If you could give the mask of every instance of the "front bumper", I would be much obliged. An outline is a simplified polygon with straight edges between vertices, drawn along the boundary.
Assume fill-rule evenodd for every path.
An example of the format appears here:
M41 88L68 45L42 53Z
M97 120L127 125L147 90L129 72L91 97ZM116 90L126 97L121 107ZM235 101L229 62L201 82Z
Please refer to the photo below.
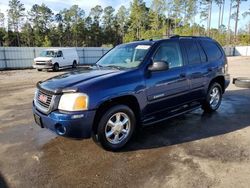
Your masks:
M53 68L53 65L48 65L46 64L42 65L38 65L34 64L33 67L33 68L38 69L49 69Z
M75 138L90 138L91 136L92 128L94 120L95 112L95 111L74 112L68 112L66 113L58 111L54 111L47 115L44 114L37 110L34 104L33 105L33 109L34 117L36 113L36 117L40 117L40 122L41 122L40 126L43 128L47 128L61 136L63 136ZM60 130L64 130L65 132L64 134L60 134L63 132Z

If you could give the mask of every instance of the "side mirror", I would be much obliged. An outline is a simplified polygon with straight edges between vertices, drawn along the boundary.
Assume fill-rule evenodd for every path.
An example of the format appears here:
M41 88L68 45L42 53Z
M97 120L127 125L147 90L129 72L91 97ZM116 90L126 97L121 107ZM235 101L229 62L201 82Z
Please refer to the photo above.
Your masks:
M153 62L153 64L148 67L148 70L153 71L162 71L170 69L169 68L169 63L165 61L155 61L157 62Z

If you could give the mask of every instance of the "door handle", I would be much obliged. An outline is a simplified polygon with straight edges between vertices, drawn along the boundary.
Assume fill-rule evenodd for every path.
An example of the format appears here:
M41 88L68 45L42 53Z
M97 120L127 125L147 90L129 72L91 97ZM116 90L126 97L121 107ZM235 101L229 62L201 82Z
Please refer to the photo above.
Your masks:
M185 73L181 73L179 76L182 78L186 77L186 74Z
M210 72L213 71L213 68L209 67L207 70Z

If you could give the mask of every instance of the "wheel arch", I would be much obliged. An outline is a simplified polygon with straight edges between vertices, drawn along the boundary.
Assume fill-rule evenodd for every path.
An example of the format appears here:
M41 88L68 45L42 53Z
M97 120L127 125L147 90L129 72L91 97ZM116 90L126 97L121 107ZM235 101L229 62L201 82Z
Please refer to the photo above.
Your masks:
M209 84L208 89L209 89L212 84L216 82L216 83L220 84L220 85L222 89L222 93L226 92L225 91L225 80L224 76L220 75L221 76L218 76L212 79Z
M138 124L139 121L140 123L140 118L141 114L140 111L140 107L138 101L136 97L132 95L125 95L123 96L115 97L102 102L98 107L95 114L94 121L92 129L92 131L95 135L97 133L98 125L98 123L102 116L105 111L111 107L117 105L125 105L129 107L135 114L135 116Z

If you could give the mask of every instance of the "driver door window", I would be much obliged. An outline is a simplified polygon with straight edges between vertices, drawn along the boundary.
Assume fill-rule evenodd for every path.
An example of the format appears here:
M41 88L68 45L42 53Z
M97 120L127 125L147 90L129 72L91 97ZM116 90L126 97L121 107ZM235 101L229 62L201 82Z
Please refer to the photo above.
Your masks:
M183 63L180 48L178 43L176 42L169 42L165 43L162 43L158 49L155 55L154 56L153 61L164 61L168 63L169 64L169 68L179 67L183 66Z

